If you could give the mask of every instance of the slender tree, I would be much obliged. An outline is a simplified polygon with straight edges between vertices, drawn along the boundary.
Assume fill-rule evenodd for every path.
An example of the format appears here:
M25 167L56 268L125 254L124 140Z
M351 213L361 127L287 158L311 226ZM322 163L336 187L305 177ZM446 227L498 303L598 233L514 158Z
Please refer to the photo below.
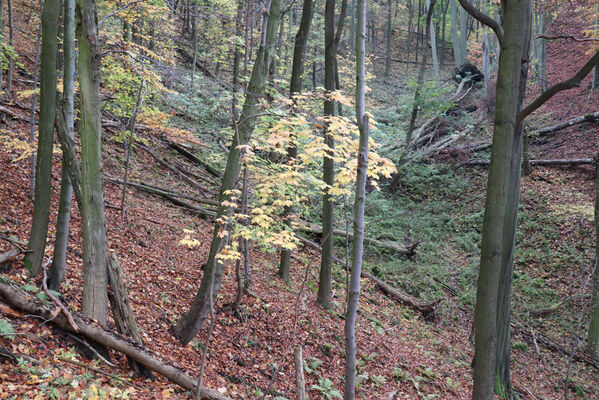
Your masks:
M333 232L334 226L334 197L327 191L323 196L322 227L322 247L320 277L317 301L321 306L328 308L331 304L331 288L334 241ZM325 89L324 112L325 120L333 117L335 113L335 102L330 97L335 88L335 20L335 0L325 0ZM328 149L323 161L323 180L329 187L333 187L335 176L333 154L335 145L334 137L328 130L328 123L325 123L324 134L324 140Z
M387 4L386 27L386 44L385 67L385 74L384 72L385 77L390 77L392 48L391 49L392 35L392 6L393 0L387 0Z
M599 155L598 153L595 165L596 169L595 207L594 212L596 240L596 252L594 269L592 278L593 292L591 304L591 320L588 333L587 342L587 352L595 358L599 357L599 263L599 182Z
M360 133L355 201L354 206L354 236L352 258L352 268L345 326L345 350L346 356L344 394L344 400L353 400L355 396L356 352L355 324L359 302L360 290L360 281L362 264L364 229L364 213L366 177L368 158L368 117L365 113L365 51L366 0L357 0L357 25L355 42L356 56L356 117Z
M292 68L290 82L290 98L302 91L302 78L304 67L304 57L313 15L313 10L314 0L304 0L303 5L299 29L295 37ZM287 282L290 278L290 259L291 251L288 249L281 249L280 256L280 262L278 275ZM293 144L287 150L288 156L292 161L297 155L297 149ZM287 216L292 213L292 209L290 208L284 212Z
M56 62L58 23L60 6L58 0L45 0L42 15L41 66L40 107L39 127L35 183L34 212L28 248L29 252L25 259L32 275L35 276L41 272L46 243L48 226L51 188L52 155L54 132L56 89Z
M101 138L100 77L101 57L99 45L96 0L77 0L75 10L76 18L77 41L79 46L78 57L79 78L81 98L81 165L82 221L84 273L83 279L82 308L83 314L105 325L107 318L107 266L109 261L107 246L102 178Z
M230 204L231 191L235 189L239 178L244 146L248 143L253 132L260 109L259 99L263 96L266 83L267 70L276 39L276 34L281 17L281 0L270 0L270 6L265 9L264 15L265 23L259 48L246 94L244 105L238 121L235 125L235 131L230 149L224 174L222 180L219 196L220 205L217 210L217 217L209 255L204 270L204 275L191 307L175 326L175 335L184 346L191 340L202 327L209 314L210 310L221 284L225 263L219 256L228 243L229 238L230 222L234 209ZM212 301L209 297L212 292Z
M66 258L72 197L72 186L67 169L67 164L63 156L61 179L61 188L56 228L56 236L53 260L50 269L48 287L53 290L58 290L60 284L64 279L66 268ZM75 62L74 39L75 34L74 21L75 0L65 0L63 26L64 30L63 39L64 66L63 73L63 95L62 106L68 138L74 139L74 92Z

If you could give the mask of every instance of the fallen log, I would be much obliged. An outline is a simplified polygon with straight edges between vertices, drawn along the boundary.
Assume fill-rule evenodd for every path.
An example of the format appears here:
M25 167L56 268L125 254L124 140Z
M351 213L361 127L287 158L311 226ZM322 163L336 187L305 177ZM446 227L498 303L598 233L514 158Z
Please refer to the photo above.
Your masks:
M215 167L203 160L194 155L190 152L185 149L181 146L175 143L169 141L167 142L168 146L176 151L192 162L198 165L202 166L210 173L214 176L218 178L222 178L222 173Z
M196 196L190 195L183 193L174 191L164 188L145 183L137 182L132 182L128 181L126 185L148 193L158 195L166 198L170 197L179 198L190 200L200 203L206 204L214 206L218 206L219 205L218 201L214 200L201 198ZM122 180L110 177L106 177L106 181L116 184L122 185L123 181Z
M534 337L531 333L512 324L514 331L529 340L535 340L543 345L550 350L560 353L568 357L572 354L573 358L576 361L581 362L593 367L599 371L599 360L596 359L585 353L574 351L573 355L571 349L568 349L553 339L543 334L539 334Z
M435 311L436 307L441 301L441 299L429 304L420 301L412 296L402 293L366 271L362 270L361 276L371 280L379 287L384 294L397 301L421 313L426 320L435 320ZM298 235L296 235L301 242L310 247L318 251L322 251L321 246L314 242L308 239ZM333 260L340 265L345 265L345 262L334 256L333 255Z
M575 125L585 122L594 121L599 118L599 110L597 112L576 117L560 123L558 124L539 129L530 133L530 135L535 135L540 136L569 127Z
M558 310L563 307L566 306L573 301L578 300L584 298L591 297L590 293L585 295L579 294L567 297L558 303L548 307L540 309L534 310L529 310L529 315L534 318L545 316L557 311Z
M196 388L196 382L181 370L158 359L150 354L149 350L142 346L117 333L95 324L78 313L74 313L73 318L79 328L79 333L93 341L113 349L133 359L145 367L164 376L172 382L187 390L195 392ZM67 319L62 314L53 318L52 310L35 299L30 297L26 293L10 284L3 278L0 282L0 299L6 304L24 313L39 316L67 332L74 332ZM208 399L219 400L229 400L231 399L210 388L201 387L201 395Z
M172 172L176 176L178 176L187 183L196 188L204 192L213 194L214 192L213 190L202 185L174 167L166 161L157 156L150 148L144 145L138 145L143 149L162 166Z
M560 165L583 165L594 164L596 161L592 158L582 158L580 159L560 159L538 160L530 160L531 165L545 166ZM462 166L486 166L490 164L490 160L484 159L472 159L460 165Z
M0 254L0 264L2 264L21 254L23 252L20 248L14 247L13 248L4 253Z
M1 106L0 107L0 112L9 115L13 120L22 121L20 122L30 123L30 122L29 118L24 117L13 111L5 107Z
M416 243L410 246L405 246L393 241L383 240L379 240L365 237L364 241L372 245L394 251L398 253L403 254L409 257L413 257L415 255L415 251L419 243ZM301 223L294 227L300 231L318 234L322 234L322 227L318 225L303 223ZM353 240L353 233L338 229L333 229L333 235L341 237L345 237L346 235Z

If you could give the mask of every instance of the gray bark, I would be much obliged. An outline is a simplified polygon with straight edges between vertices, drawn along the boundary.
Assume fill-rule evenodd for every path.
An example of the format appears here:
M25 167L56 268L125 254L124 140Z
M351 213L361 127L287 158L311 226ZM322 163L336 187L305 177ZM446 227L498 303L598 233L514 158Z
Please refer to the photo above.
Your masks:
M593 292L591 304L591 319L587 339L587 352L594 358L599 358L599 263L599 182L599 154L596 161L596 181L594 219L596 238L596 248L595 265L592 278L592 288Z
M362 263L364 228L364 214L366 177L368 158L368 138L369 134L368 117L365 113L365 51L366 0L358 0L357 13L357 26L355 42L356 54L356 116L360 133L355 201L354 206L354 239L353 244L351 281L348 289L348 300L345 327L345 351L346 355L344 393L344 400L353 400L355 396L356 356L356 347L355 326L360 294L360 280Z

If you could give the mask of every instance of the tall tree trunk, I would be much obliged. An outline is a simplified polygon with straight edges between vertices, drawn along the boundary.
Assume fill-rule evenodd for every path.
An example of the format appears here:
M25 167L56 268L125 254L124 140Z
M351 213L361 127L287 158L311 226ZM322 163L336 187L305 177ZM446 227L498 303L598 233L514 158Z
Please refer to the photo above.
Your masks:
M48 227L51 189L52 153L53 148L56 92L56 61L58 24L60 5L59 0L46 0L43 7L42 18L41 67L40 104L39 130L37 154L35 187L34 212L28 248L29 252L25 260L33 277L40 273L45 250Z
M433 22L429 22L427 28L428 32L427 33L430 40L433 64L433 68L436 79L438 83L440 80L440 75L438 57L436 41L436 34ZM427 10L431 8L431 16L434 9L434 2L431 7L430 0L426 0L426 4ZM425 52L426 50L426 44L425 46Z
M303 87L302 78L304 67L305 50L309 35L313 13L314 0L304 0L299 28L295 38L294 48L292 69L290 81L290 96L292 99L294 95L301 92ZM291 251L288 249L281 249L280 255L279 276L287 282L290 278L290 259ZM297 149L294 144L287 149L288 156L292 161L297 155ZM288 208L286 215L291 214L292 210Z
M14 22L12 4L12 0L7 0L9 32L9 43L8 43L11 48L11 52L9 58L9 69L7 79L7 91L10 93L12 90L12 86L14 66L14 59L12 55L12 52L15 51L14 46Z
M387 0L387 6L388 4L387 10L386 33L386 49L385 70L385 74L384 72L385 77L389 77L391 68L391 59L392 51L391 47L392 37L392 4L393 0Z
M4 1L0 0L0 91L2 91L3 85L3 72L4 54L4 50L3 52L5 38L4 35Z
M497 87L497 100L492 151L488 177L487 196L483 225L480 269L478 281L475 315L475 344L473 400L488 400L493 398L494 387L498 393L506 394L505 376L500 376L496 369L509 347L505 348L506 333L509 341L509 293L511 289L511 279L506 277L511 267L511 261L513 254L513 235L519 190L519 176L521 157L521 128L516 126L516 116L522 101L521 97L524 84L522 78L523 59L527 59L528 45L530 34L530 0L516 0L505 3L504 36L500 60ZM507 324L508 328L497 326L500 324Z
M278 25L281 19L280 0L271 0L269 10L265 15L266 22L263 28L263 35L248 87L243 108L233 138L220 190L216 222L208 260L205 265L204 274L199 288L193 303L188 311L177 323L175 330L175 334L180 342L185 345L190 341L202 327L210 312L210 305L216 297L221 284L225 263L219 256L221 251L225 248L229 240L230 220L235 208L229 205L230 191L236 188L240 173L243 148L249 141L255 127L257 115L260 111L259 100L263 96L266 83L267 69L274 46ZM209 299L212 292L212 300Z
M419 63L418 62L419 56L419 49L421 37L421 22L420 22L422 14L422 7L421 0L418 0L417 26L416 44L415 55L415 64Z
M49 280L48 287L53 290L58 290L59 284L63 281L66 269L66 258L72 197L72 187L63 154L61 178L61 188L59 206L56 229L56 237L54 249L54 255L49 274ZM74 89L75 67L74 34L74 20L75 0L65 0L64 11L64 20L63 49L64 59L63 82L63 100L62 105L68 137L74 140Z
M468 28L468 17L469 15L463 7L460 7L460 31L459 40L461 60L461 64L465 62L467 54L467 50Z
M460 44L460 39L458 35L458 31L457 26L458 22L457 11L456 0L451 0L451 7L452 17L451 21L452 27L451 25L452 31L452 39L454 59L456 67L460 66L463 62L463 56L461 52L462 48Z
M356 116L360 133L357 179L356 184L356 194L354 208L354 239L353 243L351 279L348 296L348 300L345 327L345 351L346 355L344 393L344 400L355 400L356 350L355 325L359 302L360 290L360 281L362 262L364 230L364 218L365 190L368 156L368 117L365 113L365 51L366 0L358 0L357 15L357 28L355 41L356 55Z
M408 28L406 46L406 61L409 61L410 59L411 44L413 33L412 34L413 27L414 5L414 0L408 0L407 4L408 10L409 8L408 23ZM406 68L407 70L409 66L409 62L406 62Z
M595 207L594 211L596 242L596 252L594 268L592 279L593 294L591 304L591 318L587 340L587 351L592 357L597 358L599 357L599 153L595 164L596 170Z
M323 196L322 227L323 225L320 277L317 301L321 306L328 308L331 304L331 288L333 257L334 239L332 232L334 221L334 197L327 191ZM325 119L333 117L335 113L335 101L329 98L335 88L335 0L325 0L325 77L325 90L324 113ZM335 142L333 136L328 130L328 121L325 121L324 140L329 149L323 160L323 180L329 187L333 187L335 176L335 164L333 158Z
M355 49L355 42L354 37L355 39L356 21L356 0L352 0L351 6L350 29L349 31L350 37L349 41L352 54L354 53Z
M77 41L79 46L78 57L79 78L81 98L81 173L83 256L84 266L83 277L82 310L83 314L103 324L107 322L107 275L108 257L102 181L101 123L100 80L101 57L99 43L97 20L97 12L95 0L76 0L76 17Z

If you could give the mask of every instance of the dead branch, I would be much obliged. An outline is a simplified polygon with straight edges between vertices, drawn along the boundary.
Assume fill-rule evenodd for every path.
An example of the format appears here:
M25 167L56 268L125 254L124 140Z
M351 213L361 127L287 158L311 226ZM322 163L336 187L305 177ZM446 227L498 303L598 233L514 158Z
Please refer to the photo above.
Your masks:
M297 345L294 351L295 368L296 376L297 400L306 400L306 394L304 372L303 364L302 347Z
M371 239L373 238L364 238L365 242L375 246L391 250L409 257L414 256L418 243L410 246L404 246L394 241ZM318 234L322 234L322 227L318 225L303 222L294 227L300 231ZM353 239L353 233L338 229L333 229L333 235L341 237L345 237L346 235L351 239Z
M459 0L459 2L466 11L474 18L478 20L478 21L492 29L495 33L499 43L501 44L503 41L503 28L500 23L496 20L490 17L479 10L467 0Z
M52 259L50 258L47 262L42 265L43 276L42 281L42 287L44 292L52 301L62 312L66 316L71 328L75 333L79 333L79 328L73 319L71 314L57 297L48 289L47 284L47 268L51 263Z
M14 247L13 248L4 253L0 254L0 264L2 264L21 254L23 252L20 248Z
M361 276L372 280L381 290L386 295L413 309L422 313L423 317L430 320L435 318L434 312L436 307L441 301L441 299L429 304L423 303L411 296L403 293L387 284L383 281L375 277L362 269ZM308 239L298 235L296 235L301 242L310 247L318 251L322 251L321 246L314 242ZM337 264L345 265L345 262L334 256L332 257Z
M194 381L181 370L171 365L165 363L152 356L146 348L129 340L125 337L98 325L78 314L72 315L80 329L79 333L100 344L109 347L134 359L143 366L164 376L169 380L187 390L196 391L196 385ZM52 311L35 299L29 299L27 294L11 285L0 281L0 299L6 304L25 313L39 316L48 320L52 318ZM202 386L201 392L204 397L215 400L232 400L216 391ZM65 317L59 315L50 322L67 332L73 332L73 329Z
M591 297L590 293L586 295L579 294L575 294L577 295L570 296L564 299L558 303L549 307L540 309L534 310L529 311L529 315L534 318L545 316L554 312L567 305L573 301L578 300L584 297L584 298Z
M24 117L13 111L5 107L1 106L0 107L0 112L8 115L14 120L20 121L23 122L30 123L30 121L28 118Z
M212 189L208 188L194 180L184 173L178 170L165 160L164 160L159 157L148 147L144 145L138 145L143 149L162 166L173 173L176 176L178 176L187 183L196 188L204 192L209 193L215 193Z
M190 152L185 149L180 145L172 142L167 142L168 146L175 150L186 158L194 163L202 166L210 173L214 176L218 178L222 178L222 173L217 168L197 157Z
M599 110L597 112L576 117L560 123L558 124L539 129L529 133L532 135L542 136L546 134L585 122L594 121L599 118Z
M578 38L572 35L552 35L540 34L535 36L535 40L540 38L548 40L554 40L563 39L572 40L578 42L595 42L599 41L599 39L597 38Z
M594 164L595 160L591 158L584 158L580 159L560 159L538 160L530 160L530 164L534 166L543 166L566 165L577 165ZM465 166L487 166L490 164L490 160L484 159L472 159L460 165Z
M61 356L56 356L57 360L75 365L95 372L109 377L120 381L128 385L132 383L131 382L122 377L115 374L111 374L104 371L98 368L93 367L84 363Z

